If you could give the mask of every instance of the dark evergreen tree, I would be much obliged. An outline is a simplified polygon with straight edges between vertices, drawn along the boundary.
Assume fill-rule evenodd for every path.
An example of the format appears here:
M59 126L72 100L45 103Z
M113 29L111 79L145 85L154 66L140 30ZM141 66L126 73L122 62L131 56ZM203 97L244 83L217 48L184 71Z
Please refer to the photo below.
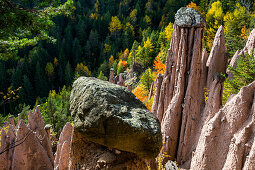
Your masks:
M43 71L39 62L38 61L36 65L35 76L34 80L35 82L35 88L36 96L42 97L46 97L47 96L49 91L47 81L45 77L45 75Z
M78 39L76 38L75 38L73 43L72 54L72 65L76 66L81 60L82 50Z
M72 54L72 45L73 39L72 32L72 28L71 24L68 24L68 25L65 30L65 34L64 38L62 42L62 47L64 47L64 51L66 56L67 56L68 59L70 59Z
M6 73L6 69L3 63L0 61L0 92L4 92L6 90L7 86L7 78L6 75L7 77Z
M33 105L35 99L33 93L34 95L33 91L34 91L30 80L29 79L27 75L25 75L23 76L23 80L22 89L20 91L20 101L21 99L22 103L28 104L26 105Z
M23 78L21 68L22 67L18 66L15 71L12 75L11 81L11 85L13 89L16 89L22 85L22 79L23 81L22 76Z
M65 70L65 84L68 86L70 86L72 82L73 78L72 69L70 64L69 61L66 65Z

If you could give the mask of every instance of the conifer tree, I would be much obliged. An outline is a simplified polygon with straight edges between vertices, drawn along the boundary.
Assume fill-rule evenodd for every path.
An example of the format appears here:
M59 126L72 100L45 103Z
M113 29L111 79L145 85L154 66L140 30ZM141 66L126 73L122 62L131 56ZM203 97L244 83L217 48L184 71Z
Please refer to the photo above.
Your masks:
M44 97L48 95L47 94L49 89L48 90L48 85L46 79L44 75L45 75L43 71L39 62L38 61L36 65L35 78L34 76L35 86L36 96Z
M66 65L65 70L65 83L67 86L71 85L72 81L73 77L72 79L73 75L72 74L72 69L70 64L69 61Z
M34 101L33 90L33 88L31 82L27 76L25 74L23 77L23 82L22 89L20 89L24 92L22 93L24 94L20 95L21 100L28 105L32 105Z
M73 43L72 52L72 63L73 65L77 65L81 60L82 51L79 40L76 38L75 38Z
M22 76L23 78L22 74L21 67L17 67L15 71L12 76L11 81L11 85L13 89L16 89L22 85L22 80L23 82Z

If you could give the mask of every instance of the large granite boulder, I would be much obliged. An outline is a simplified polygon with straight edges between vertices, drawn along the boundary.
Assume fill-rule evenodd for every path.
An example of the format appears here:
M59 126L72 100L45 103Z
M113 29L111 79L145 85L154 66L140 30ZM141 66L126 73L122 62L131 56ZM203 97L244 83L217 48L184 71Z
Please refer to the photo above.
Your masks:
M162 138L161 133L160 124L156 116L149 111L127 88L94 78L81 77L74 82L70 100L70 108L71 114L74 120L74 128L84 135L88 140L105 146L137 154L141 158L155 158L158 154L161 148Z

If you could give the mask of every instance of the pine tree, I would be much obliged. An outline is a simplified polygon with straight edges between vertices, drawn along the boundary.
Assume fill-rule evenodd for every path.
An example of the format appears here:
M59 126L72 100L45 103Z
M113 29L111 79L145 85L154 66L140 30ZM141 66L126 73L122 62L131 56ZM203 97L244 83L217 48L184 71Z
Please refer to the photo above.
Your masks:
M67 59L70 59L72 54L72 44L73 40L72 31L72 26L70 24L66 27L65 31L65 35L63 40L62 45L64 48L65 55L69 58Z
M236 9L232 12L227 12L227 13L224 17L224 21L225 23L224 28L226 40L226 45L227 49L231 56L233 56L237 49L241 49L245 44L245 40L241 38L241 31L244 26L248 27L249 21L250 19L248 14L244 7L242 6L238 3L236 6Z
M28 105L32 105L34 103L33 88L31 83L29 79L25 74L23 77L23 83L22 87L23 93L24 94L20 95L22 101Z
M77 65L81 60L82 51L79 40L76 38L75 38L73 43L72 52L72 63L73 65Z
M0 92L3 92L7 87L7 83L6 70L4 65L0 60Z
M66 65L65 70L65 83L67 86L71 85L73 77L72 73L72 69L70 64L69 61Z
M23 78L22 74L21 67L18 66L15 71L12 75L11 82L11 86L14 88L12 89L16 89L22 85L22 76Z
M46 79L44 75L45 75L41 68L41 66L39 62L37 62L36 67L34 82L35 80L35 86L36 96L44 97L47 96L49 89L48 90L48 85Z
M80 18L77 26L76 27L77 37L78 37L80 41L80 45L82 46L86 45L87 34L88 28L88 27L85 23L84 19L82 18Z

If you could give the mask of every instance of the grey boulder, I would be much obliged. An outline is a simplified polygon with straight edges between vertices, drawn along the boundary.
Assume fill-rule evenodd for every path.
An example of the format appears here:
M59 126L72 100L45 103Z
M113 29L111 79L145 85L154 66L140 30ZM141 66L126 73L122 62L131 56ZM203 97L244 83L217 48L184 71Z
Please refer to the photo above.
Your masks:
M175 22L178 26L183 27L203 27L207 24L206 23L204 19L200 13L194 9L185 7L181 7L177 12L175 16Z
M140 158L144 158L148 159L156 157L160 151L162 144L162 136L159 122L156 116L147 109L127 88L91 77L79 77L74 83L72 89L70 100L70 108L71 114L74 120L74 128L83 134L85 138L93 142L109 147L137 154Z

